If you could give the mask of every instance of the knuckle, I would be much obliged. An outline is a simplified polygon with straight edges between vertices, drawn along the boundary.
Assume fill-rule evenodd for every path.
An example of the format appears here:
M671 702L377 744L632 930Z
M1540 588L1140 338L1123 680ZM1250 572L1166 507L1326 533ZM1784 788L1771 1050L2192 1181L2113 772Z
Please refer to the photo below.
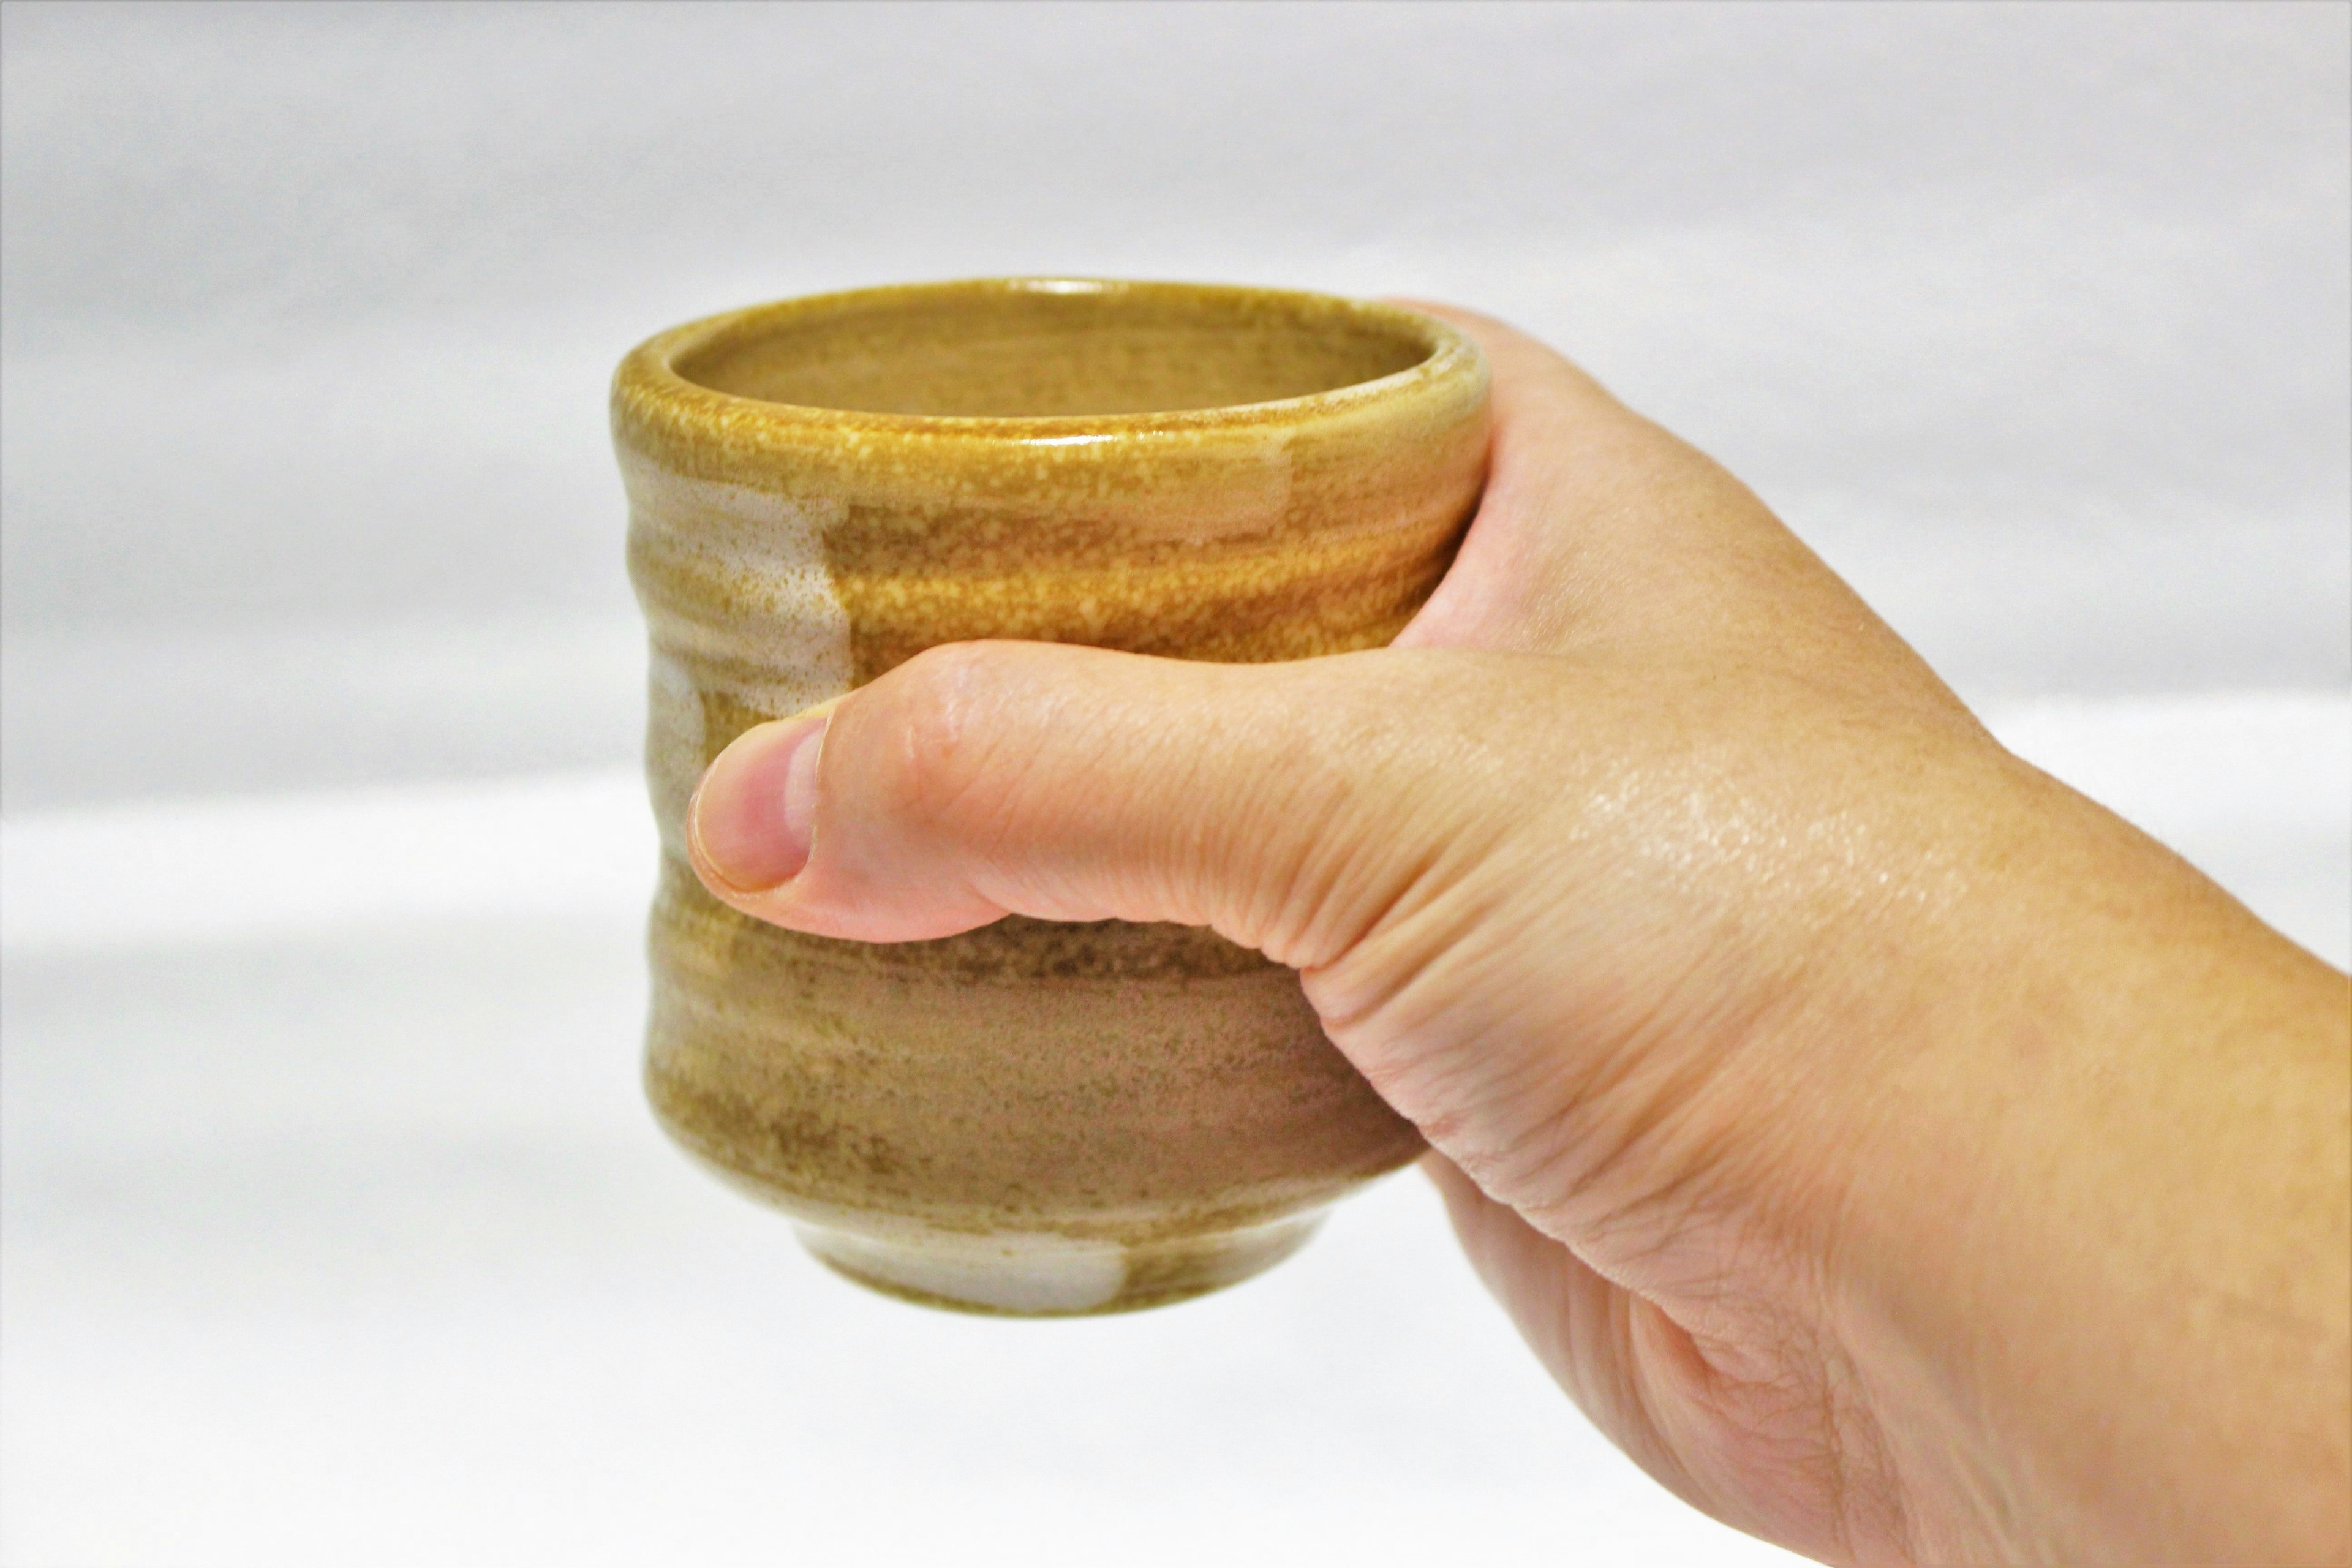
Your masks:
M986 648L970 645L950 645L925 650L878 684L877 694L887 698L883 713L892 765L884 771L889 813L909 827L953 836L975 815L988 782L999 727L992 720L1001 685L996 668L1002 658Z

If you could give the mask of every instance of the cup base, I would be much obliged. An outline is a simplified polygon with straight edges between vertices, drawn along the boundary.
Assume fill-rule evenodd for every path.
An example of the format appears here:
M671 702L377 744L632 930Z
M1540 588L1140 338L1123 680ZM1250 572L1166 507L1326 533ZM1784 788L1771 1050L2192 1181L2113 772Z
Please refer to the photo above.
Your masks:
M1014 1317L1061 1317L1117 1313L1168 1305L1211 1292L1264 1272L1298 1249L1321 1224L1325 1213L1318 1210L1240 1229L1133 1245L1035 1234L969 1235L932 1230L881 1237L802 1221L795 1227L804 1246L824 1264L858 1284L911 1303L971 1313Z

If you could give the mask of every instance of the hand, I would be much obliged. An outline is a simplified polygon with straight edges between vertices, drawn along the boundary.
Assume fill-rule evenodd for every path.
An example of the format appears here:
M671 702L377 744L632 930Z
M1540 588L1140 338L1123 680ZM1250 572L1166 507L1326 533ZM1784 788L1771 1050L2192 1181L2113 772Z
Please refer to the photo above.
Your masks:
M1181 663L1068 647L979 643L935 649L824 710L749 731L711 766L693 816L698 868L714 893L746 912L806 931L876 942L940 937L1015 913L1202 923L1297 968L1332 1040L1423 1132L1465 1248L1549 1368L1595 1421L1664 1485L1732 1524L1831 1562L2341 1562L2351 1552L2352 1015L2343 977L2283 940L2161 847L2002 752L1926 666L1737 481L1538 344L1494 321L1447 310L1494 361L1496 422L1490 485L1454 570L1395 647L1277 667Z

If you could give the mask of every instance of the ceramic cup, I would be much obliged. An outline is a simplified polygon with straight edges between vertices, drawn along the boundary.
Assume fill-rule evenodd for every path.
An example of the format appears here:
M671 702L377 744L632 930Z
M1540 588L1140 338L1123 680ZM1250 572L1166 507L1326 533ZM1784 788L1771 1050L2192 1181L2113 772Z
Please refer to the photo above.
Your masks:
M1477 348L1446 323L1399 308L1288 291L1152 283L1013 279L874 289L757 306L665 331L626 356L613 385L613 425L632 513L628 561L652 634L648 773L664 849L653 922L647 1093L666 1130L721 1177L791 1215L820 1259L870 1287L931 1304L1029 1316L1121 1310L1184 1299L1250 1277L1299 1247L1334 1197L1413 1158L1423 1144L1327 1041L1294 973L1202 930L1160 924L1048 922L1015 918L948 940L877 946L799 935L749 920L710 899L689 868L682 817L701 771L742 730L852 689L933 645L975 638L1050 639L1212 661L1281 661L1386 644L1446 569L1483 484L1487 374Z

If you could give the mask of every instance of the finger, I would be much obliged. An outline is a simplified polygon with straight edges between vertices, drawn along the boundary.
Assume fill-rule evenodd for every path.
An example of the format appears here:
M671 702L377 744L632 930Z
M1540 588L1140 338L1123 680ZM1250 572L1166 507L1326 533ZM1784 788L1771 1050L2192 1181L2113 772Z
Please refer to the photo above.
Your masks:
M1544 343L1490 316L1429 300L1395 301L1446 319L1477 342L1490 363L1492 429L1487 481L1478 511L1444 582L1397 640L1399 644L1557 651L1594 621L1582 601L1608 542L1601 536L1607 513L1588 503L1641 430L1641 422L1586 373Z
M1469 700L1494 712L1497 695L1461 658L1376 652L1276 666L1237 666L1158 659L1064 646L986 642L930 650L824 711L748 731L710 766L690 814L689 838L698 869L715 895L751 915L814 933L875 942L945 936L1012 913L1062 920L1120 919L1205 924L1292 965L1311 966L1346 950L1410 879L1429 874L1429 846L1465 856L1475 843L1458 760L1461 729L1412 721Z
M1631 414L1591 374L1553 347L1494 316L1446 302L1399 297L1390 302L1441 318L1474 338L1487 359L1494 378L1490 397L1496 420L1507 426L1524 420L1580 414L1592 417L1628 417Z
M1744 485L1696 448L1618 402L1588 374L1544 343L1494 318L1438 302L1399 300L1447 320L1478 342L1493 370L1493 431L1487 489L1452 571L1397 643L1557 652L1675 639L1700 626L1717 637L1811 647L1806 623L1834 638L1874 619L1841 581ZM1777 629L1791 618L1799 623L1797 642L1787 645Z

